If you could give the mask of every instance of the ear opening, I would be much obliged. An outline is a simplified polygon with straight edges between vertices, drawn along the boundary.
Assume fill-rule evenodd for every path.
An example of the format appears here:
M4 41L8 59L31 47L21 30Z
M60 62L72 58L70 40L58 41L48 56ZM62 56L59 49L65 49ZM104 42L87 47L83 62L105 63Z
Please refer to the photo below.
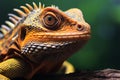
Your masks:
M26 33L26 28L22 27L20 31L20 39L23 41L25 39Z

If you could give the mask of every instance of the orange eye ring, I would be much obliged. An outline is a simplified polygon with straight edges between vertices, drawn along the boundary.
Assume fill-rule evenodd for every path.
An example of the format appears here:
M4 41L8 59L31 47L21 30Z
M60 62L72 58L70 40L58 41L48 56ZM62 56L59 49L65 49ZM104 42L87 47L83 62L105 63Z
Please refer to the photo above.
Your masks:
M55 30L59 27L60 21L58 17L53 13L51 12L50 12L46 13L46 14L43 18L43 22L44 26L48 29Z

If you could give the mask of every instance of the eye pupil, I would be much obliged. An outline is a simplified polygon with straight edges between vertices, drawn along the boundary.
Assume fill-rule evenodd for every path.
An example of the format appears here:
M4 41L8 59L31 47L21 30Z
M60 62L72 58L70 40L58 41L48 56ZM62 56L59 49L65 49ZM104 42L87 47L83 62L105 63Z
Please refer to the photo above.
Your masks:
M52 21L52 17L50 16L48 16L48 21Z

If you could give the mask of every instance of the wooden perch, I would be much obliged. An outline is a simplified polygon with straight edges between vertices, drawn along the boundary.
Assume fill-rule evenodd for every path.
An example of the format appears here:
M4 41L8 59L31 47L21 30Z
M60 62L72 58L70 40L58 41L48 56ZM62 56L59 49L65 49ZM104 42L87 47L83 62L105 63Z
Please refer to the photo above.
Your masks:
M120 70L112 69L104 69L104 70L90 71L81 71L74 73L62 75L63 74L59 75L61 74L57 75L59 74L49 75L43 75L39 76L41 75L37 75L32 79L35 80L120 80Z

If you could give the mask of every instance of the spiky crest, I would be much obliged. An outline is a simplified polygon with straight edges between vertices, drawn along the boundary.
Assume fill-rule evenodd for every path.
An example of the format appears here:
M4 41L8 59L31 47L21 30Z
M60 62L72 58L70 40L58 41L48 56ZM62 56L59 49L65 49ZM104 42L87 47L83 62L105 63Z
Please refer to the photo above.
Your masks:
M19 14L18 16L14 14L10 13L8 14L9 18L9 20L5 21L5 25L1 25L0 34L1 35L3 36L0 36L0 40L1 39L13 29L14 29L15 26L16 28L16 24L19 23L19 22L22 18L27 16L32 10L35 10L44 8L44 5L40 5L42 4L39 2L39 6L36 6L38 5L34 2L33 1L33 6L29 5L31 4L26 3L26 6L20 6L20 8L24 9L22 10L16 8L12 9Z
M12 9L20 15L16 15L11 13L8 14L9 18L9 20L7 21L5 21L5 25L1 25L0 34L1 35L0 38L1 39L8 34L9 34L10 31L14 29L15 26L16 28L16 24L18 24L20 20L24 17L27 17L25 16L29 15L30 12L34 10L40 9L40 10L44 8L45 7L44 3L42 6L40 2L39 3L38 7L37 5L34 1L33 4L32 2L33 6L27 3L26 2L26 6L20 6L21 9L24 9L22 10L16 8ZM53 5L49 6L53 8L59 9L57 6Z

